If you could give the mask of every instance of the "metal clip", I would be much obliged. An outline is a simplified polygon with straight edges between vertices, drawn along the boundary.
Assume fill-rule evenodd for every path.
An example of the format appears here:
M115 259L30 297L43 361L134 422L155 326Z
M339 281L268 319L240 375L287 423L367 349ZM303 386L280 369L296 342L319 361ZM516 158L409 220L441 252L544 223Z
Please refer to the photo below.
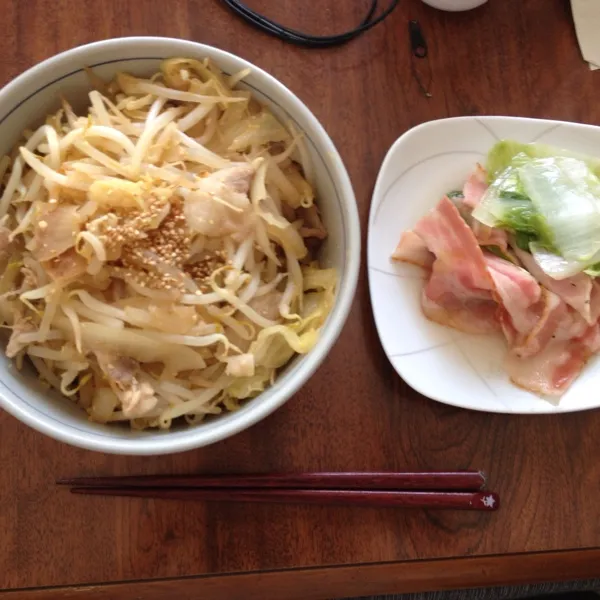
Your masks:
M432 82L432 75L431 66L428 57L428 49L427 44L419 24L417 20L411 20L408 24L411 54L410 58L411 62L411 72L421 91L425 97L430 98L432 95L429 89ZM419 66L420 59L424 59L427 67L427 81L425 84L419 72Z

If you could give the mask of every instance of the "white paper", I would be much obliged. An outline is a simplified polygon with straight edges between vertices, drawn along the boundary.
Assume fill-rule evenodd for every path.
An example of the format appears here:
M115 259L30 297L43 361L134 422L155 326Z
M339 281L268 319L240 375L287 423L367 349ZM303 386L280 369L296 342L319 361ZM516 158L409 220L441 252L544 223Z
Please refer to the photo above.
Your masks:
M600 31L600 0L571 0L571 5L577 37L581 52L584 60L588 61L590 69L595 70L600 69L600 37L598 34Z

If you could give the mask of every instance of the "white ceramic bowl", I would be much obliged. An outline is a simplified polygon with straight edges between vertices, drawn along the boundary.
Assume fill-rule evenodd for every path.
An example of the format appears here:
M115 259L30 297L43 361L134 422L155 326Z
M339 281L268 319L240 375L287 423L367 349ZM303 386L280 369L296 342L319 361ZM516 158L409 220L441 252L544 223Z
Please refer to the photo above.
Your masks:
M120 69L138 75L149 75L157 71L161 59L176 56L213 59L225 72L231 73L250 67L252 72L243 83L280 118L292 120L305 135L313 160L319 203L330 236L321 253L322 264L338 268L340 278L336 302L314 349L305 356L295 358L282 372L274 385L235 413L223 415L197 426L168 431L131 431L127 428L102 425L89 422L85 413L65 398L45 392L33 372L19 373L0 351L0 406L28 425L58 440L80 447L110 453L147 455L172 453L205 446L235 434L264 418L288 400L311 376L325 357L341 331L354 297L360 261L360 229L357 208L350 180L340 157L327 133L307 107L290 91L270 75L240 58L210 46L182 40L151 37L131 37L98 42L66 51L39 64L18 77L0 91L0 155L6 153L18 140L23 130L43 120L47 113L58 110L60 93L77 105L84 107L89 84L83 69L89 65L100 77L109 78Z
M433 7L441 10L457 12L471 10L483 4L488 0L423 0L423 2Z

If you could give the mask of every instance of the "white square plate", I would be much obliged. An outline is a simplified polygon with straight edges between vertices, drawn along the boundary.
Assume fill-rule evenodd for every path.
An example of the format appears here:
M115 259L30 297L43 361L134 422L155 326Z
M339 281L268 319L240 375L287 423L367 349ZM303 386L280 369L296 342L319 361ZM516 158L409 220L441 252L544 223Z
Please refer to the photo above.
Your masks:
M506 345L500 335L470 335L428 321L421 312L420 295L425 274L418 267L390 261L390 257L403 231L410 228L450 190L460 188L477 161L484 162L488 151L499 139L514 139L523 143L540 142L596 156L600 155L600 127L572 123L511 117L462 117L429 122L412 129L399 138L388 152L377 179L370 211L367 254L370 291L376 326L386 355L400 376L418 392L434 400L465 408L492 412L534 414L568 412L600 407L600 359L597 355L588 364L580 376L556 404L520 389L511 383L503 368Z

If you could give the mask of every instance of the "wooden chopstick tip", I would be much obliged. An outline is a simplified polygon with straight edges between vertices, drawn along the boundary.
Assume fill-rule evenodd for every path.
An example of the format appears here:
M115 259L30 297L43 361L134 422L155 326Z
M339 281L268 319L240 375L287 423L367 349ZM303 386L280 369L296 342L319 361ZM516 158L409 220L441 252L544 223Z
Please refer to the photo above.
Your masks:
M485 489L488 482L488 479L486 473L483 471L478 471L478 473L481 479L481 485L480 489L483 490Z

